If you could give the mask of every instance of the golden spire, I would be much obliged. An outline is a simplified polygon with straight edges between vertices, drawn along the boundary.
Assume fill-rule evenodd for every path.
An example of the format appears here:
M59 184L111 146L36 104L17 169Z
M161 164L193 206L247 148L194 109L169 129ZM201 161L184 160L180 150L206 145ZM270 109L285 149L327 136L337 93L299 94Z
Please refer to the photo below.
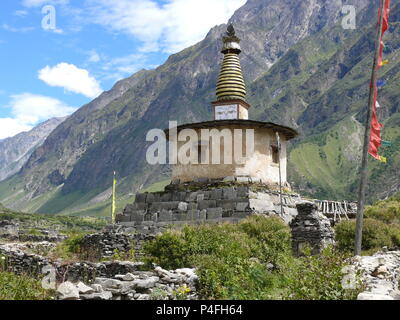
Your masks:
M245 100L246 92L245 83L243 77L239 57L240 52L241 54L240 39L235 35L235 31L231 23L227 30L226 36L223 37L223 48L222 52L224 55L223 63L222 64L216 91L217 101L228 100Z

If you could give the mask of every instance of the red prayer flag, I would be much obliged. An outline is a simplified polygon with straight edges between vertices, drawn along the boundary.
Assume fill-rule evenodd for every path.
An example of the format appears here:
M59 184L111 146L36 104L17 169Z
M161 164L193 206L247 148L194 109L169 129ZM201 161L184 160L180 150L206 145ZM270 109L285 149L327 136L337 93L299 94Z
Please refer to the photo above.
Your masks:
M374 93L373 100L372 109L371 130L370 135L369 154L375 158L381 161L381 157L379 155L379 149L382 144L381 129L383 126L379 121L377 115L377 107L378 91L377 84L372 84L371 82L370 86L374 85ZM389 27L390 4L390 0L385 0L383 10L383 23L380 37L381 41L380 43L378 59L376 67L379 69L382 65L383 57L384 43L382 40L383 36ZM381 9L380 7L378 17L381 18Z

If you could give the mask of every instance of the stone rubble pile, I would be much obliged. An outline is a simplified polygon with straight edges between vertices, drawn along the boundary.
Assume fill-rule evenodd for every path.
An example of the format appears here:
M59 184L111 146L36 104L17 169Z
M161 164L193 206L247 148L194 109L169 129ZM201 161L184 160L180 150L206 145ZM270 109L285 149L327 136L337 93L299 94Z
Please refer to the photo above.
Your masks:
M143 244L148 241L153 240L158 232L150 233L138 233L135 228L124 228L120 226L109 226L105 231L85 236L80 242L80 247L86 252L92 254L92 258L102 259L103 258L110 258L116 253L129 253L132 249L135 256L135 258L139 260L142 256L142 252Z
M0 245L0 257L4 257L3 262L6 269L17 274L25 274L39 278L44 276L43 273L44 268L49 266L54 269L58 281L62 282L67 281L90 281L98 277L113 277L119 274L124 274L136 271L142 267L143 263L137 263L126 261L110 261L97 263L87 262L65 263L58 261L53 261L37 254L25 252L25 248L20 244L8 244Z
M388 251L386 252L379 252L371 256L362 256L354 257L355 261L353 265L356 271L361 271L362 273L361 277L366 286L365 291L359 294L357 300L400 300L399 282L400 280L400 251Z
M98 258L107 258L112 256L116 252L129 252L132 248L133 237L127 234L116 232L111 232L107 231L102 233L89 234L84 237L80 242L80 247L87 252L91 252Z
M35 227L34 229L37 234L30 234L29 232L30 228L12 220L2 220L0 223L0 238L9 241L32 242L59 242L65 240L67 237L58 233L57 231L53 230L49 230L45 228L41 227Z
M0 236L13 235L18 235L19 229L19 223L18 223L14 221L3 220L1 221L0 222Z
M58 299L63 300L161 300L172 300L179 299L192 300L197 299L196 286L198 279L194 269L180 269L173 271L168 271L158 267L153 271L148 272L144 271L138 271L121 275L117 275L112 278L107 278L99 277L95 278L92 284L86 284L79 282L75 284L69 281L63 283L57 288Z
M194 269L180 269L173 271L168 271L158 267L151 271L139 271L145 266L142 262L135 263L127 261L110 261L98 263L80 262L64 264L58 261L52 261L37 254L24 252L31 244L19 244L12 243L0 245L0 257L3 266L6 270L19 274L26 274L39 279L43 279L49 275L49 268L54 271L56 283L61 283L57 288L58 298L64 300L78 299L85 300L150 300L197 299L196 286L198 279ZM47 243L50 247L55 244Z

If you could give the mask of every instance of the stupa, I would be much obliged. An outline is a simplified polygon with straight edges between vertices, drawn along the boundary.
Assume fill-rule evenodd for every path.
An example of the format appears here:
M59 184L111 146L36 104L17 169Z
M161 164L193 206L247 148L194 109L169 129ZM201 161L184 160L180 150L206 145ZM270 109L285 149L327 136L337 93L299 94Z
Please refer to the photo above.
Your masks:
M176 146L175 154L177 159L171 163L172 171L171 183L161 192L136 194L135 203L127 206L122 214L118 216L118 222L126 225L139 226L161 226L167 224L179 224L209 222L236 221L252 214L280 215L287 223L297 214L295 204L299 199L299 195L293 194L287 181L287 142L298 135L294 129L273 123L249 120L250 105L246 100L246 88L239 57L241 52L240 41L233 26L229 24L227 32L223 37L223 45L222 52L224 56L216 88L216 101L212 102L213 120L205 122L184 124L165 131L169 143ZM282 195L283 211L281 205L280 190L283 190Z

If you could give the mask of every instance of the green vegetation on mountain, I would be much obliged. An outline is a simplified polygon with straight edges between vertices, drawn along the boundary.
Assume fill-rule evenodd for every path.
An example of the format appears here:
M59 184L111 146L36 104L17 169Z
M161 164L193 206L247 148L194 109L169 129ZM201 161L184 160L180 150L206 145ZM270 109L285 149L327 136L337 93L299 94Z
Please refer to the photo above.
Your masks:
M93 232L101 230L107 225L107 220L93 217L79 217L61 216L57 216L38 214L33 214L21 212L17 212L7 208L0 204L0 220L13 221L20 222L23 226L28 226L32 228L41 227L57 230L63 233L68 234L72 232Z

